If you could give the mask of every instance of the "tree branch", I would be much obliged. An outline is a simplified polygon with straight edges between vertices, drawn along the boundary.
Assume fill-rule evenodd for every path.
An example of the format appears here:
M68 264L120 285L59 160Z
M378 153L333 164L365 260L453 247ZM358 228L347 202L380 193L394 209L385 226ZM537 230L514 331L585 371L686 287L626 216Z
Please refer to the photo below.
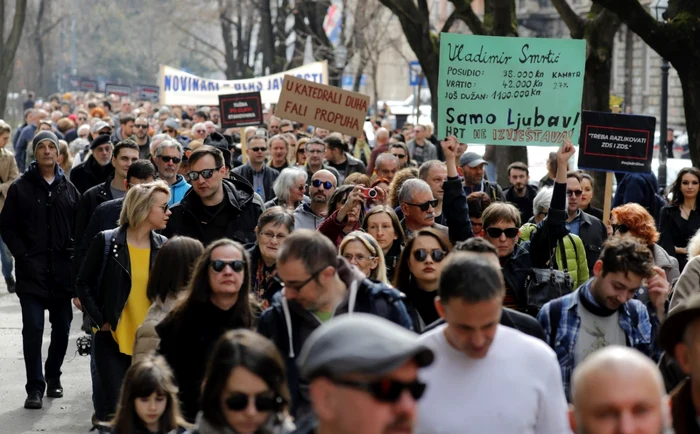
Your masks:
M662 24L655 20L637 0L593 0L593 2L602 6L617 14L624 23L645 42L660 55L670 61L671 50L667 44L671 37L670 25Z
M225 68L216 58L206 51L199 49L195 47L190 47L185 44L181 42L177 45L186 50L192 51L196 53L200 54L212 61L216 67L223 72L227 71L226 70L226 66Z
M66 16L64 15L57 20L53 23L47 28L41 32L41 37L43 38L51 32L57 25L61 23Z
M583 38L585 20L578 15L570 6L566 0L551 0L553 5L562 19L569 29L572 39L579 39Z
M487 35L488 32L483 23L474 12L471 6L471 0L450 0L454 6L457 13L457 18L461 19L468 27L473 34L478 35Z
M426 17L430 16L429 6L428 8L427 0L418 0L418 7L421 14Z
M8 77L8 71L11 71L14 66L14 59L24 25L27 8L27 0L17 0L16 3L15 12L12 27L8 39L2 46L2 57L4 65L0 66L0 77ZM0 35L0 39L2 39L4 35Z
M173 23L174 27L196 40L209 48L214 51L225 57L225 53L220 49L205 40L194 34L185 28L174 22Z

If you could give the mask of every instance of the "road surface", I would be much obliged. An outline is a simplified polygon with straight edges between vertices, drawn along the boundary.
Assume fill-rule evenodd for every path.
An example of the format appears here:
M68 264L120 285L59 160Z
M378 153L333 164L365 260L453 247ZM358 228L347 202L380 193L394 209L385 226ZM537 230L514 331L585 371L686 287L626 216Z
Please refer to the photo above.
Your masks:
M91 427L92 404L91 399L91 385L89 365L89 356L81 356L77 354L76 339L84 333L80 329L81 313L74 308L74 315L67 354L63 365L62 384L64 388L64 397L60 399L44 398L42 410L27 410L22 407L26 396L24 388L26 378L23 358L21 333L22 323L19 301L16 295L7 293L4 281L0 278L0 432L4 434L66 434L87 433ZM44 361L47 355L50 333L50 323L46 312L43 348Z

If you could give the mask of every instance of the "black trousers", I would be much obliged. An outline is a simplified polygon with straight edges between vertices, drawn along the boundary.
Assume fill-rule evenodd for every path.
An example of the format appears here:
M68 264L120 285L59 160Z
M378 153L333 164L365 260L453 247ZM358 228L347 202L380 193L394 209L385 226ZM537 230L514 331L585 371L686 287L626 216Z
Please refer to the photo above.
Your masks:
M95 365L101 386L104 399L104 408L108 420L114 416L118 404L121 386L127 370L131 364L131 356L121 353L118 345L114 340L110 331L99 331L95 334L94 343L94 347Z

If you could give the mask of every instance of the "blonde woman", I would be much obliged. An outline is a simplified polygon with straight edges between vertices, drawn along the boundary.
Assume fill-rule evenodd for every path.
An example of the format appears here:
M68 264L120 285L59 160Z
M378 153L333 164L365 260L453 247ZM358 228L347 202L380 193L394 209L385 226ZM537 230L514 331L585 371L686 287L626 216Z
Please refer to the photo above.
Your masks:
M371 235L361 231L353 231L344 237L339 247L339 254L344 257L347 261L372 280L391 285L387 279L386 267L383 252L378 243Z
M165 229L170 213L169 207L170 188L163 180L132 186L125 197L118 228L111 231L100 232L93 240L76 282L76 288L83 310L97 329L94 339L95 360L100 381L105 394L105 408L107 417L115 412L123 377L131 363L136 332L145 318L151 303L147 294L148 278L157 254L166 239L155 231Z
M673 292L670 303L669 310L673 309L677 306L682 303L695 294L700 293L700 259L700 231L697 231L693 237L688 241L687 248L688 254L687 259L688 261L679 278L673 287Z
M65 140L59 140L59 154L58 163L63 171L65 176L69 178L73 162L72 158L70 154L69 147Z
M11 128L5 121L0 119L0 211L2 211L9 187L19 176L18 168L13 154L5 148L9 141L11 133ZM7 286L8 292L15 293L15 281L12 275L13 263L13 258L9 250L0 236L0 261L2 265L2 273Z

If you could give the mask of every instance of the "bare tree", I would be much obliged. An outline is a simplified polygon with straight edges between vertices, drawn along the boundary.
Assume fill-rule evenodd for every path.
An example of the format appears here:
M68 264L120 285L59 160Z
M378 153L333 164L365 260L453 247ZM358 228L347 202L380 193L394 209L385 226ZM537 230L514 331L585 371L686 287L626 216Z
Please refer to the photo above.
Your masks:
M27 4L27 0L15 0L15 6L14 15L8 37L5 40L5 18L6 0L0 0L0 117L4 116L9 86L12 77L15 64L15 57L25 23Z

